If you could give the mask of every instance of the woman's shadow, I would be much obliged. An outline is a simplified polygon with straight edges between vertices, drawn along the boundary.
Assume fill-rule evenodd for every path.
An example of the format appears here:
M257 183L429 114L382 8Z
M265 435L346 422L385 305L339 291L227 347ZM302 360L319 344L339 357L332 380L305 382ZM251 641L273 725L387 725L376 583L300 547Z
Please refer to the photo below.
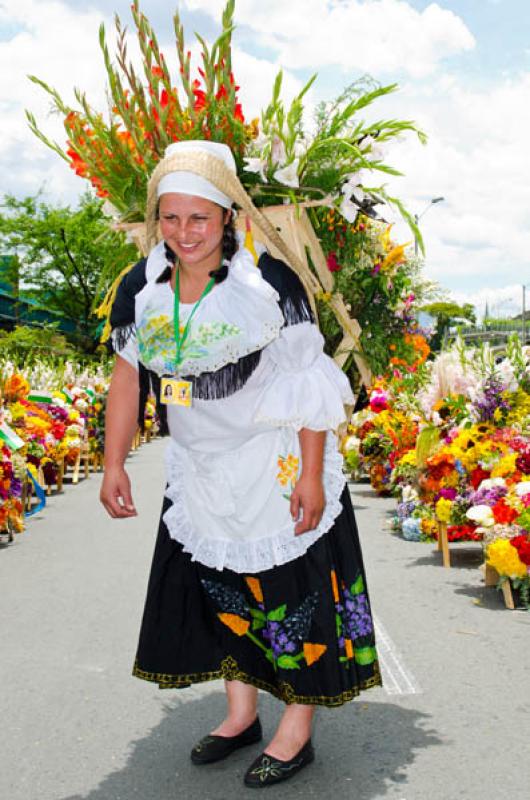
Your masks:
M324 797L335 789L342 797L369 800L383 797L389 788L406 782L407 769L414 761L420 750L443 744L437 733L429 728L430 715L386 702L365 702L361 699L337 709L319 709L316 720L314 741L316 749L316 761L293 780L270 790L272 795L281 792L282 800L304 796ZM236 752L225 761L206 766L194 767L189 758L190 747L224 716L225 706L224 695L221 691L195 701L168 705L161 721L147 736L133 743L126 766L110 774L87 794L63 797L63 800L169 800L184 796L193 800L230 800L238 794L253 794L242 785L243 773L265 744L258 745ZM260 714L264 729L265 742L272 733L281 709L279 703L269 696L260 696Z

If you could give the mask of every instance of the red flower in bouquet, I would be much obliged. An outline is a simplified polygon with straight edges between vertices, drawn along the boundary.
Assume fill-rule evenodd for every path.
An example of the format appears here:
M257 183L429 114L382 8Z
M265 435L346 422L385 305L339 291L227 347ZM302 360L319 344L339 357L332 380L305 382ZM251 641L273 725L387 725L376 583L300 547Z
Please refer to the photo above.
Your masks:
M489 479L491 474L489 471L485 470L480 467L476 467L471 473L470 478L470 482L474 490L477 490L480 484L484 480Z
M369 405L371 410L375 413L380 413L385 410L389 408L388 397L385 392L376 392L371 396Z
M427 462L429 477L437 481L452 474L455 469L455 460L452 455L445 453L439 453L429 458Z
M367 420L360 428L358 434L359 438L362 440L374 429L375 425L371 420Z
M52 426L51 432L56 440L61 440L64 436L66 427L63 423L56 421Z
M328 254L327 260L327 266L330 272L336 272L342 269L341 265L337 262L337 253L333 251Z
M493 505L492 510L494 518L496 523L509 525L513 523L518 516L518 511L507 505L503 498L502 498Z
M510 544L516 548L520 559L526 566L530 566L530 534L522 534L510 540Z
M530 474L530 452L526 452L521 454L516 461L516 465L517 469L521 471L522 473L526 475Z
M461 525L452 525L447 527L448 536L448 540L452 542L459 541L482 541L482 534L478 533L473 525L465 524Z

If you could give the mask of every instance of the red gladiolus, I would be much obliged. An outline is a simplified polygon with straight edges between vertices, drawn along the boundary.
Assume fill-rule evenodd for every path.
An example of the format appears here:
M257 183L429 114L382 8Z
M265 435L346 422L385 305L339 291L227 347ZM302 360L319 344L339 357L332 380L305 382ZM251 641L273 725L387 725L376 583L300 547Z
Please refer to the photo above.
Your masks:
M153 66L151 69L152 75L156 77L162 78L164 73L163 72L162 68L158 66Z
M228 93L226 88L224 84L223 84L218 91L215 96L215 99L218 101L222 99L227 99L228 97Z
M342 269L341 265L337 261L337 255L335 251L330 252L327 258L327 266L330 272L336 272Z
M236 103L234 109L234 118L244 124L245 120L242 110L242 106L240 103Z

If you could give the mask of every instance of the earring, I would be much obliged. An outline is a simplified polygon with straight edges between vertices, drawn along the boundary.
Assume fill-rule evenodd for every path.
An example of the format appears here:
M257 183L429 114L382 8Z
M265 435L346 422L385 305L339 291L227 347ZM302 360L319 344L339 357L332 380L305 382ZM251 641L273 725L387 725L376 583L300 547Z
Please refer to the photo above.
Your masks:
M233 208L231 210L232 217L231 215L231 220L234 224L236 222L238 215L237 209Z

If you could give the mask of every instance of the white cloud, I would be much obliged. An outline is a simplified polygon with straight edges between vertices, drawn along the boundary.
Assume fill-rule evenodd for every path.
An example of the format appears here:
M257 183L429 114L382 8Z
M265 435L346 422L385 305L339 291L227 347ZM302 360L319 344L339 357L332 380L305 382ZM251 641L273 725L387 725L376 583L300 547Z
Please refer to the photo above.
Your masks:
M280 64L299 63L298 40L311 54L311 68L341 60L346 49L352 58L370 58L356 41L362 27L344 23L331 30L329 19L339 14L373 14L368 40L373 51L379 53L383 42L385 52L372 71L379 78L387 64L400 64L412 74L412 59L420 59L421 70L436 69L427 81L408 77L401 91L376 102L372 118L412 118L429 133L430 142L424 149L411 134L393 148L387 159L407 176L389 180L389 188L404 200L412 212L422 212L431 197L443 195L447 200L430 209L421 222L427 246L426 274L466 297L475 297L479 285L496 294L524 282L530 283L530 165L527 136L530 125L530 72L491 83L486 91L470 87L465 75L439 71L435 64L452 53L472 45L459 18L432 3L421 13L402 0L375 0L369 3L310 0L260 2L238 0L233 64L247 118L254 117L269 100L273 79ZM58 0L0 0L0 21L11 34L0 42L0 71L7 79L0 83L0 152L1 188L23 196L45 185L52 199L74 199L87 184L75 176L61 160L30 134L22 111L26 107L34 111L47 135L63 143L66 136L59 117L47 115L51 104L43 92L27 80L26 73L38 74L71 101L74 84L84 89L96 108L105 110L105 74L98 44L98 27L104 16L87 4L77 12ZM267 30L275 60L250 55L250 46L259 29ZM218 23L225 0L188 0L185 6L209 12ZM173 73L177 72L169 25L159 37ZM286 100L299 90L302 81L286 70L284 78ZM337 69L336 85L331 87L328 73L326 95L335 96L346 81ZM410 239L410 232L400 223L395 230L402 242ZM390 24L373 21L384 8ZM347 48L341 36L343 30L350 30L352 38ZM359 64L359 73L368 70L371 62ZM426 39L425 51L418 50L420 40ZM105 20L110 33L113 21ZM137 53L131 41L131 55Z
M472 49L475 44L474 38L460 17L434 2L420 12L403 0L373 0L367 3L356 0L292 0L287 3L283 0L239 0L237 7L237 24L250 28L258 41L277 53L278 61L290 68L318 68L328 65L378 74L399 72L419 77L431 74L442 60L452 55ZM224 3L220 0L186 0L185 5L189 10L202 10L218 20Z
M88 97L96 106L104 104L103 66L98 44L97 30L104 16L94 10L74 12L62 3L53 0L42 2L35 0L5 0L0 7L0 22L8 22L14 32L11 37L0 42L0 74L10 77L0 83L1 134L0 139L0 169L2 176L2 191L9 191L19 195L33 193L43 186L51 189L54 195L71 197L79 191L79 179L69 172L68 167L32 135L27 126L23 108L33 111L49 137L63 144L66 137L60 118L50 114L51 101L44 91L30 82L26 76L33 73L60 92L68 103L73 101L73 87L78 86L86 90Z
M405 177L392 181L392 188L406 203L412 212L421 213L428 205L430 197L444 196L446 201L431 208L420 222L427 246L427 274L454 289L466 290L480 283L499 288L523 280L530 281L528 254L530 250L530 162L526 156L528 150L527 133L530 126L530 73L491 86L486 90L469 89L462 81L441 76L426 87L422 84L407 85L402 92L386 101L385 114L416 119L431 137L426 148L422 148L410 137L394 148L389 160L405 172ZM408 236L404 226L399 223L396 227L401 237Z
M1 193L10 192L20 196L33 193L43 186L51 200L73 201L88 184L76 176L62 160L35 137L27 126L23 109L27 108L35 114L40 127L48 137L63 146L67 137L60 117L50 113L52 102L43 90L29 81L27 75L33 73L59 92L67 104L77 107L73 92L74 86L82 89L95 109L105 112L107 107L105 94L106 74L98 41L98 30L101 22L105 22L110 51L113 52L114 24L96 9L74 10L58 0L4 0L0 4L0 22L12 34L0 42L0 74L10 77L0 83L0 172L2 176ZM247 117L258 116L262 107L269 102L273 80L279 68L277 64L254 57L234 46L233 55L234 69L241 88L241 97ZM160 35L160 46L167 57L172 75L178 75L174 42L166 41ZM301 87L300 81L288 72L283 76L286 97L293 96ZM135 63L138 58L138 47L132 34L128 39L129 55ZM194 40L191 44L195 66L200 65L198 44Z
M512 318L522 313L522 285L515 284L496 289L484 287L472 292L463 292L455 291L451 292L451 296L458 304L470 303L476 308L477 320L482 321L487 307L490 318L505 319ZM526 292L526 313L529 314L530 298L530 293Z

